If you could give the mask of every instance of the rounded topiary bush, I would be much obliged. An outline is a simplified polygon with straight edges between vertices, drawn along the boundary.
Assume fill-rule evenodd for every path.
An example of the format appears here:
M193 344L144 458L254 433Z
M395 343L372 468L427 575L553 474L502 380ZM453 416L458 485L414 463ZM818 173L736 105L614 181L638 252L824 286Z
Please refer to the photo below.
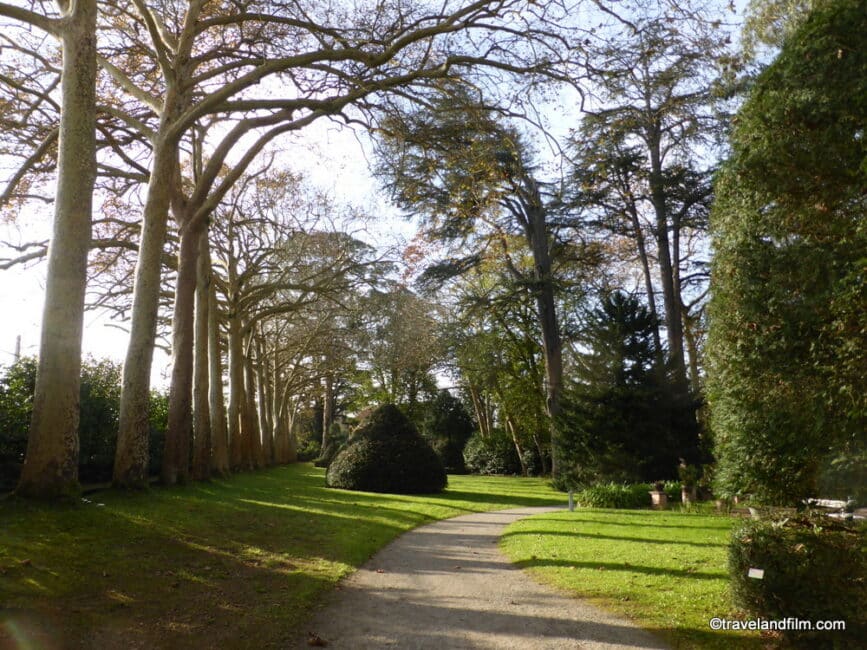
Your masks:
M329 466L326 476L326 486L354 490L408 494L419 494L441 492L448 482L441 458L422 437L411 422L393 405L385 405L373 411L365 422L358 428L344 448L338 453Z

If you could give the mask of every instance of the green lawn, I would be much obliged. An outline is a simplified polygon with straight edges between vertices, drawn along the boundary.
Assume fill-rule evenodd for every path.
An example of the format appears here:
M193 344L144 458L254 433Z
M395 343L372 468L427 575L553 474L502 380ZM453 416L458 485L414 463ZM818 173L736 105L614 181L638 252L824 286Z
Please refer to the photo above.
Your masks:
M581 509L575 511L536 516L519 521L507 528L501 546L508 556L543 581L590 599L606 609L624 614L643 627L656 633L677 648L760 648L764 646L756 633L713 632L708 625L712 617L732 617L726 569L729 534L735 520L729 517L665 511Z
M135 494L108 491L89 495L90 502L72 506L37 506L12 500L0 501L0 648L258 648L283 647L323 593L397 535L428 521L497 508L563 503L564 498L538 479L452 476L447 492L436 496L393 496L325 489L322 470L303 464L236 476L228 480Z

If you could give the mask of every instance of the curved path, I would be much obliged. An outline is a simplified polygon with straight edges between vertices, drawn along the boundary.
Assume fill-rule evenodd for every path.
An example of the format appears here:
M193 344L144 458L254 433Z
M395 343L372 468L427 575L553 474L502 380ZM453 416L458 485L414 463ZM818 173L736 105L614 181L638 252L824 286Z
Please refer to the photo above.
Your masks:
M468 648L503 649L666 649L667 645L632 624L535 582L531 577L510 563L498 549L498 540L506 525L526 516L559 510L555 508L527 508L466 515L420 527L399 537L343 582L303 631L317 635L328 648L351 650L391 648L451 650ZM314 646L306 636L296 642L298 648Z

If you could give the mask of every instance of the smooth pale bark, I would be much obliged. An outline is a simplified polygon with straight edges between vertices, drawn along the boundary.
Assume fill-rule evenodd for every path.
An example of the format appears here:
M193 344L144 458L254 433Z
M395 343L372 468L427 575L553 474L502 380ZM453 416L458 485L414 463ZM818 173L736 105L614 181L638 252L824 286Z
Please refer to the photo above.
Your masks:
M26 455L16 493L21 496L39 498L54 498L78 492L79 418L81 355L88 252L91 238L93 188L96 176L95 137L96 24L97 6L95 0L80 0L72 5L72 13L64 17L61 35L62 61L61 110L58 155L58 165L53 232L48 254L48 269L36 385Z
M209 342L210 288L211 279L209 259L210 251L207 228L201 228L199 235L199 247L197 265L197 281L195 293L195 336L193 398L193 434L192 477L196 480L204 480L210 478L212 442L212 430L209 397L210 390L209 381Z
M334 400L333 377L330 372L326 372L324 377L323 388L323 417L322 449L325 449L330 442L331 436L331 428L334 421L334 410L335 404Z
M246 430L243 435L246 443L245 456L249 467L258 468L263 466L261 433L259 429L259 422L257 414L256 396L255 373L252 356L252 341L248 341L248 352L244 364L244 374L246 401L242 419L242 428Z
M243 345L240 318L234 314L230 314L229 319L228 345L229 351L229 388L228 423L230 462L230 466L233 471L240 471L245 466L243 430L241 424L243 406L246 400L244 385L243 352Z
M657 355L661 360L663 351L660 333L658 315L655 292L652 279L652 275L646 243L640 220L634 205L630 205L629 210L630 218L635 238L639 259L641 264L647 299L649 310L654 320L655 324L653 330L654 343L656 348Z
M274 465L275 460L273 419L268 396L268 387L270 383L268 375L268 358L265 352L265 347L261 335L257 333L256 340L257 364L255 368L258 403L259 426L262 438L262 462L264 466Z
M490 437L491 433L493 419L491 409L488 401L478 388L478 387L471 383L468 388L479 429L480 437L485 438Z
M505 419L506 427L510 434L518 457L521 468L522 476L528 476L528 470L524 455L524 451L520 443L517 431L517 428L512 418L506 414Z
M220 476L226 476L230 473L229 462L228 430L227 419L223 390L223 380L222 357L220 340L218 307L215 284L211 280L209 288L208 333L209 385L209 405L211 418L212 444L212 471ZM208 271L210 276L210 259L206 258L205 262L208 266Z
M172 485L178 482L185 483L190 476L190 443L192 435L192 395L195 298L197 279L197 266L201 235L198 229L182 229L178 257L178 267L172 325L172 370L169 397L168 423L165 442L161 476L163 484Z
M162 255L166 236L168 213L171 197L171 189L177 163L177 149L174 142L162 141L155 148L155 158L148 187L138 259L136 265L130 337L123 368L123 383L120 403L119 428L113 477L113 483L120 487L140 488L148 486L150 376L156 337L162 269Z

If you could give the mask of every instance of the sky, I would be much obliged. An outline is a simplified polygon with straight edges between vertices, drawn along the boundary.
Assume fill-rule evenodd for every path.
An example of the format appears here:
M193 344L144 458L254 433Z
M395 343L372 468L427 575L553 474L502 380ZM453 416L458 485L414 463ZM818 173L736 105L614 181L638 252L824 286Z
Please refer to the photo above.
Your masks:
M372 242L394 243L396 238L406 240L412 236L413 226L397 217L394 209L389 207L384 197L376 192L377 185L369 173L369 146L364 147L354 133L327 120L321 120L305 129L303 141L298 150L301 163L291 166L304 171L313 184L328 192L338 201L351 203L364 208L377 217L370 225L366 237ZM26 268L18 267L0 272L0 366L12 362L17 338L21 336L21 352L25 355L34 355L38 352L41 317L44 297L45 263ZM127 340L126 333L111 324L104 313L88 312L85 317L84 355L123 361ZM0 221L0 240L17 242L47 239L50 231L50 210L40 217L22 215L14 225ZM166 386L169 355L158 349L155 353L152 381L155 386ZM551 113L560 116L577 101L568 95L562 95L552 100ZM552 127L561 136L575 122L571 119L568 124L555 118ZM738 8L742 10L745 0L738 0ZM307 160L316 161L314 165L307 164Z

